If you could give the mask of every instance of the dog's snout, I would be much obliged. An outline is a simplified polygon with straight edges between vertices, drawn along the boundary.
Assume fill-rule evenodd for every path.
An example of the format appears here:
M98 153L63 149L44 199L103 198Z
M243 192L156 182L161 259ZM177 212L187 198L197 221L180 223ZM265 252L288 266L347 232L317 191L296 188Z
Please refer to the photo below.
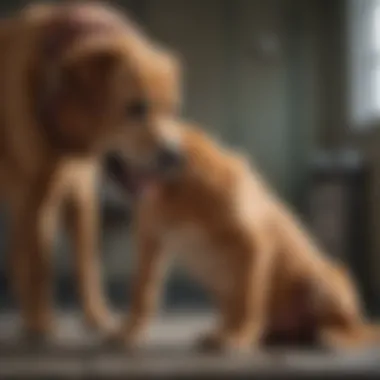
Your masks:
M179 150L178 149L170 148L166 147L159 150L159 151L156 158L157 162L158 169L161 171L168 171L178 169L183 163L183 156Z

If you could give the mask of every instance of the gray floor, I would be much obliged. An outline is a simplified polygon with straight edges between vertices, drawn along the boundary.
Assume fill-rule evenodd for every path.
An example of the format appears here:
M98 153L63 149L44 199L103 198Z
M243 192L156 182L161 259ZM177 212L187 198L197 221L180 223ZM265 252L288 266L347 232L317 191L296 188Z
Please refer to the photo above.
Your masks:
M212 375L219 378L241 375L268 376L272 378L294 377L300 374L315 378L317 374L324 378L343 374L372 376L374 378L380 378L380 350L357 353L349 353L334 356L315 352L302 352L288 351L265 353L258 353L242 356L205 356L195 352L192 345L194 338L210 326L213 319L211 315L182 312L157 317L151 328L144 346L139 352L132 356L101 344L101 338L87 333L78 315L68 314L59 316L59 329L53 342L43 346L28 346L20 340L18 318L13 314L0 314L0 379L16 378L35 379L80 378L98 379L135 378L144 375L179 378L200 375Z

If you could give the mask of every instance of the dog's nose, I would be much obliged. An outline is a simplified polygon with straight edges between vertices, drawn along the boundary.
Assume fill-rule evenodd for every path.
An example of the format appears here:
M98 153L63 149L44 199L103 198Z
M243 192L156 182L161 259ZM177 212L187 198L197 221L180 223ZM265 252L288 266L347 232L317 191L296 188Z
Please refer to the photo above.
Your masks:
M178 169L181 167L184 162L184 158L180 151L178 149L165 147L167 148L162 148L158 153L156 158L157 162L157 166L159 170L165 172Z
M121 176L124 170L124 164L122 159L120 155L114 152L113 152L106 154L105 161L105 169L108 174L117 177Z

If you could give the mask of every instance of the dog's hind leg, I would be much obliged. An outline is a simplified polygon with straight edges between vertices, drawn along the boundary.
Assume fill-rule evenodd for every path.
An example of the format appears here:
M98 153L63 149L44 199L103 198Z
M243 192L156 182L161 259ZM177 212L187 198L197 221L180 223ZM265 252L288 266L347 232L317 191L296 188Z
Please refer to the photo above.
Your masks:
M114 328L115 322L109 310L103 291L102 286L101 265L99 261L99 248L100 238L98 196L96 189L97 185L96 181L97 169L93 162L76 164L76 172L74 176L74 189L70 196L65 215L66 226L73 243L77 279L79 292L87 324L92 328L102 331L108 332Z

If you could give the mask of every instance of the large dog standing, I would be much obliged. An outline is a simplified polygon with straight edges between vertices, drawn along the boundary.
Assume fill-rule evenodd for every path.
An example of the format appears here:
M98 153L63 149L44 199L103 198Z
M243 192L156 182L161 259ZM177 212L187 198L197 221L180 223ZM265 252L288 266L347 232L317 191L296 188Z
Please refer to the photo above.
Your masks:
M108 7L92 4L68 3L60 5L33 5L12 17L2 21L0 25L0 90L1 94L0 117L0 189L3 200L9 205L10 227L9 278L21 310L27 333L47 335L53 326L50 301L52 288L51 257L53 241L58 221L61 214L73 242L78 284L87 322L97 328L109 328L110 316L102 294L99 263L97 255L98 235L96 184L99 158L107 148L130 144L126 140L145 124L156 124L175 111L179 95L177 85L178 66L172 55L153 43L126 18Z
M380 328L367 322L362 313L359 299L352 281L344 268L321 252L299 222L269 188L247 160L219 144L197 128L180 121L172 121L158 131L154 126L140 129L138 137L133 135L128 141L134 144L132 150L128 145L108 160L110 171L126 193L136 196L136 226L137 266L133 285L131 310L123 328L115 337L129 346L137 344L156 305L169 255L175 254L180 256L189 270L212 296L220 312L220 324L200 341L202 347L217 349L245 349L262 344L273 343L319 344L332 348L358 347L380 342ZM172 147L170 151L162 155L163 140ZM156 137L155 143L145 144L148 135Z

